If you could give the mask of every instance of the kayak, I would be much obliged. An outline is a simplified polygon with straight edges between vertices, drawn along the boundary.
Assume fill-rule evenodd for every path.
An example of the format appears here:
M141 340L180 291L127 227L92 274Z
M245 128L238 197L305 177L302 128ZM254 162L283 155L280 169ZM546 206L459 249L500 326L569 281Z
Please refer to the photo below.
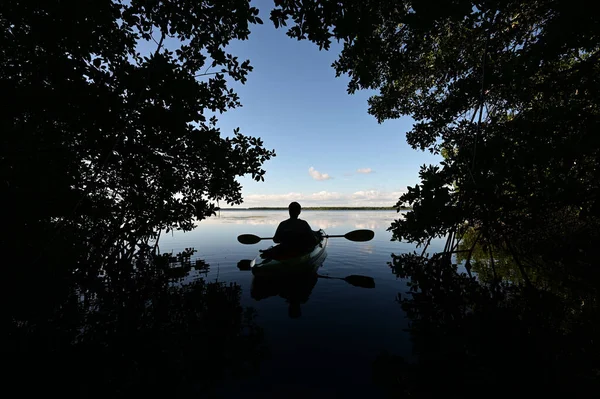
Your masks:
M311 271L316 271L326 257L326 248L328 240L324 231L320 229L317 233L321 238L320 242L310 251L301 253L297 253L286 251L278 251L279 245L275 245L264 251L251 262L251 269L254 275L277 275Z

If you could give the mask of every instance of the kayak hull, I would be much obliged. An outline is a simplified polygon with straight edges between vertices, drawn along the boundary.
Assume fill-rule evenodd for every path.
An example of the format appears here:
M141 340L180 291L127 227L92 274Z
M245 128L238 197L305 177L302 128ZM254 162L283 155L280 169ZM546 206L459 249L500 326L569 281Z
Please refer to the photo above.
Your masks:
M326 256L326 248L328 240L323 230L318 231L321 235L321 240L310 252L302 254L298 256L293 256L286 259L264 259L259 255L251 262L251 269L254 275L275 275L299 273L314 271L322 264Z

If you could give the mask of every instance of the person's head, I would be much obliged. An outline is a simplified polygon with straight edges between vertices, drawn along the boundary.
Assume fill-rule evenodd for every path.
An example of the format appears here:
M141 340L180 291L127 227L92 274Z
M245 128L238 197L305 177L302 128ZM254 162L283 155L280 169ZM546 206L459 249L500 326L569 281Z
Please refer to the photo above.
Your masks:
M293 203L290 203L288 208L290 217L295 219L296 217L297 219L301 212L301 207L299 203L295 202L291 202Z

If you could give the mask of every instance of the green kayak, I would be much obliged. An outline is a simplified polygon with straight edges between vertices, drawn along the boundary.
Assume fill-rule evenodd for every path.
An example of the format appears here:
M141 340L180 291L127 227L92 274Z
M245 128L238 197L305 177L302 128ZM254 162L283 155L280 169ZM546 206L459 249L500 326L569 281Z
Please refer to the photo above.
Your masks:
M320 237L320 241L310 252L298 253L287 251L278 251L277 249L282 247L276 245L264 251L252 261L251 268L254 275L276 275L310 271L318 268L326 256L326 252L327 238L323 229L316 232Z

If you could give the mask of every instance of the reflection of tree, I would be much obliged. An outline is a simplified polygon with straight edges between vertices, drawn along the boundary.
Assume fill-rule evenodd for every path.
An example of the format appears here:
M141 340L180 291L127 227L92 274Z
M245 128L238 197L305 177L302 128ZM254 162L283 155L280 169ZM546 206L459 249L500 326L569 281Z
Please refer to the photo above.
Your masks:
M500 282L515 284L530 284L538 289L552 292L557 295L585 295L596 291L595 281L599 280L595 267L591 267L596 255L591 251L585 254L568 249L570 242L579 238L580 242L576 245L586 246L591 249L590 233L584 240L580 235L569 235L569 237L560 237L560 233L549 231L542 232L536 231L536 239L540 239L540 235L545 234L544 242L555 243L542 249L536 248L537 256L530 254L518 258L522 261L516 261L508 248L518 248L518 252L525 252L525 248L535 243L524 240L510 245L497 246L486 241L476 230L471 228L466 230L457 246L456 261L467 265L467 269L475 272L479 281L489 284ZM574 290L578 293L564 293Z
M505 249L486 243L475 229L467 229L463 235L458 247L458 251L456 254L456 259L458 263L467 263L472 270L477 273L479 279L486 282L490 283L497 279L517 283L525 283L524 277L515 261Z
M10 322L4 325L10 337L6 347L13 349L4 359L11 364L12 381L23 383L34 376L48 393L56 389L63 394L76 394L80 396L106 396L206 392L221 376L246 374L254 371L261 357L262 332L254 322L255 313L240 306L241 287L235 284L209 283L199 278L184 284L181 279L193 268L201 272L208 267L202 261L190 262L191 249L172 259L168 256L154 256L148 251L139 252L133 264L116 264L124 271L109 278L83 275L61 287L62 298L54 296L52 306L47 306L45 296L33 290L28 304L19 303L7 309ZM176 280L169 276L180 273ZM46 284L53 285L55 281L47 280Z
M551 276L540 276L529 286L503 281L492 283L458 272L456 266L437 257L427 258L412 254L394 256L390 265L397 276L408 279L409 293L399 295L399 301L411 322L410 331L418 361L411 365L398 358L383 356L375 363L376 376L387 389L396 394L403 392L423 397L486 396L498 396L513 395L517 389L520 394L567 394L571 397L588 392L597 392L600 348L596 338L600 328L600 317L596 293L568 287L558 292L555 285L549 290L544 284Z

